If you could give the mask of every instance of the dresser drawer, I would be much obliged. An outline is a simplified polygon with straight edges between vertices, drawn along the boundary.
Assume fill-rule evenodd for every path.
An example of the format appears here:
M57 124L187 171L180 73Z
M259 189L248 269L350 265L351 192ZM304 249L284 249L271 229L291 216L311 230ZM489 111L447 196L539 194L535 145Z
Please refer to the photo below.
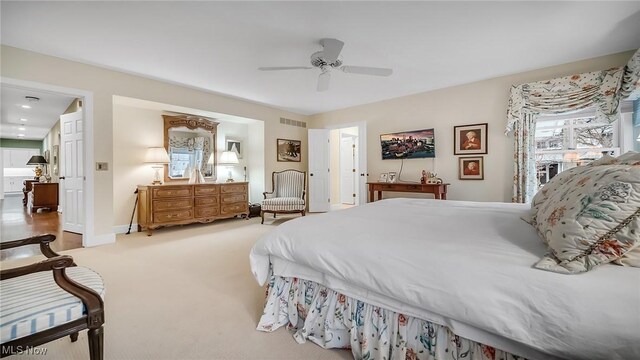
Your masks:
M217 185L197 185L199 186L194 186L195 192L195 196L212 195L218 194L219 192L219 186Z
M229 193L246 193L247 191L247 185L245 184L225 184L220 186L220 190L222 194Z
M234 204L225 204L221 205L221 214L223 215L241 213L246 213L248 209L248 204L246 203L238 203Z
M208 207L204 206L202 207L196 207L195 210L195 217L197 218L201 218L215 216L219 215L219 208L217 207Z
M176 187L169 186L164 187L153 188L153 197L156 198L182 197L189 197L193 195L192 192L193 186L174 186Z
M192 207L193 203L192 198L180 198L178 199L154 200L153 203L153 207L154 211L162 211L184 209L188 209Z
M227 194L221 195L221 203L224 204L228 204L242 202L247 202L247 195L243 193L238 193L234 194Z
M196 206L205 205L213 205L218 204L218 200L217 196L213 196L209 197L199 197L195 198L195 204Z
M154 218L154 222L159 223L165 223L183 220L193 219L193 209L187 209L185 210L170 211L162 212L154 212L153 214Z

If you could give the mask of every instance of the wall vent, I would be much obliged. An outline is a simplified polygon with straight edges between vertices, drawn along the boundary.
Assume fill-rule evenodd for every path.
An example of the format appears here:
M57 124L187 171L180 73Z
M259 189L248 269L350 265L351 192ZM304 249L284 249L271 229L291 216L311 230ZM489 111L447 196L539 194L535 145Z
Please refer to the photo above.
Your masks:
M289 125L293 126L306 128L306 122L289 119L281 117L280 119L280 123L282 124Z

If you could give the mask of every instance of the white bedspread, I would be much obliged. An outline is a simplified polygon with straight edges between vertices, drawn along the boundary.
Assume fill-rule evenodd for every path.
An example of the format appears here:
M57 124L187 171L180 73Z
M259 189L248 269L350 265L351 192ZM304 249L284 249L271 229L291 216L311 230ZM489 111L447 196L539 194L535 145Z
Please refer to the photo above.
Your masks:
M531 226L518 218L528 210L527 205L408 199L389 199L350 209L288 221L260 239L253 248L250 257L252 270L260 285L268 279L270 262L277 276L295 276L315 281L344 294L372 304L448 326L458 335L530 358L640 359L640 269L607 265L585 274L565 275L539 270L531 267L547 250Z

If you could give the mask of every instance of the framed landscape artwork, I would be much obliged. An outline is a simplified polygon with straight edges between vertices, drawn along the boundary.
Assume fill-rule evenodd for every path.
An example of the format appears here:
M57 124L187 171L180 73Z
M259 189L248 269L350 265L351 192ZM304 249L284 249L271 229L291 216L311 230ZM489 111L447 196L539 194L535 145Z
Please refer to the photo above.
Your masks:
M475 156L473 157L459 157L459 180L484 180L484 169L483 156Z
M277 139L277 161L282 162L301 162L301 141L297 140L281 139Z
M481 124L477 124L458 126L454 126L454 155L487 154L487 137L488 123L483 123Z

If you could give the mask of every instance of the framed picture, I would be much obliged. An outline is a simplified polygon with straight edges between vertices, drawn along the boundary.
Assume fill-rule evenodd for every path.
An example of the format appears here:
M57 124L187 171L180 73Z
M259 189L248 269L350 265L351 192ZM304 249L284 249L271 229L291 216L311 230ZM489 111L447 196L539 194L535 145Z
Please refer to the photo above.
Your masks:
M487 134L488 126L487 122L482 124L476 124L460 126L454 126L454 155L487 154Z
M238 159L242 159L242 143L240 140L230 139L226 139L225 150L228 151L232 151L236 152Z
M49 163L51 162L50 157L50 152L49 150L45 150L44 152L44 156L45 160Z
M395 183L397 180L397 173L395 172L389 172L388 177L388 182L391 183Z
M297 140L283 139L277 139L277 162L301 162L301 141Z
M379 178L378 181L378 182L385 183L388 181L388 173L381 173Z
M459 157L459 180L484 180L484 169L483 156L475 156L473 157Z
M59 151L59 145L53 145L52 150L52 155L51 153L52 159L52 163L51 161L52 167L52 171L54 175L58 175L59 173L58 169L59 165L58 163Z

